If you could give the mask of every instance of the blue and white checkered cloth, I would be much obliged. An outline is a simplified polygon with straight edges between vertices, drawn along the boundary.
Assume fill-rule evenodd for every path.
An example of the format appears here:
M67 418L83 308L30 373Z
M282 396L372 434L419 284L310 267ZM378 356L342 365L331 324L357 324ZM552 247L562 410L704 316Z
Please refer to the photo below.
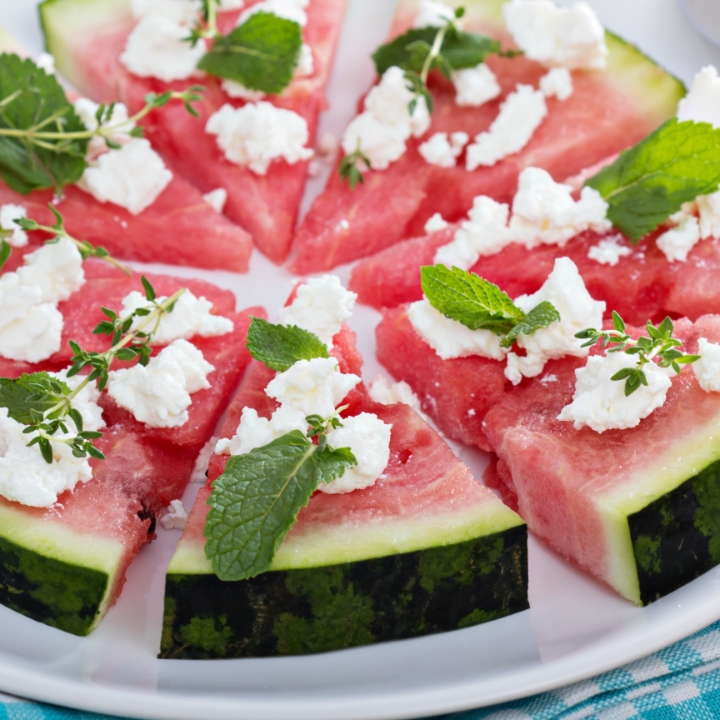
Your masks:
M720 717L720 621L692 636L643 659L591 679L550 692L496 706L442 716L442 720L592 720L713 720ZM16 699L0 694L0 720L108 720L107 716L65 709Z

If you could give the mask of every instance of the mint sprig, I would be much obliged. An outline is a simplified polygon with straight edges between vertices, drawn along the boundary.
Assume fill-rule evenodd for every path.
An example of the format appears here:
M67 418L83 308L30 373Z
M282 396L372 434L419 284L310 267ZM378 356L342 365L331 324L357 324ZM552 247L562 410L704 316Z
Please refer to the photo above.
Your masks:
M302 29L298 23L268 12L261 11L254 14L227 35L216 35L211 48L198 63L198 68L215 76L235 81L252 90L261 91L267 94L280 94L292 80L298 62L302 39Z
M635 367L621 369L610 378L614 381L625 381L625 396L631 395L642 386L648 386L648 381L643 368L657 356L659 360L658 365L663 368L672 368L676 373L680 373L683 365L692 363L700 359L699 355L686 354L678 349L684 343L673 337L674 325L668 316L657 327L648 320L646 327L648 335L633 339L626 331L625 323L619 314L612 311L613 330L599 331L593 328L586 329L576 334L575 338L587 340L581 347L589 347L600 341L604 350L608 348L607 353L620 352L637 356L637 363Z
M513 303L512 299L496 285L470 272L454 267L450 269L443 265L421 267L421 280L423 293L433 307L447 317L461 323L472 330L485 329L499 335L502 347L510 347L521 334L531 335L536 331L562 319L552 303L542 302L527 314Z
M720 183L720 129L714 129L709 123L680 122L673 118L665 123L638 144L621 154L616 161L586 181L585 185L596 189L609 204L608 219L634 243L655 229L681 208L682 204L696 199L700 195L710 194L718 190Z
M207 538L205 552L219 578L226 581L237 581L253 577L269 569L276 551L319 484L341 477L346 469L357 464L349 448L331 449L326 442L316 445L296 430L246 454L229 458L224 472L214 483L208 502L211 508L207 516L204 534Z
M329 357L326 345L314 334L296 326L275 325L260 318L253 317L248 331L247 342L247 348L253 358L263 363L269 368L282 373L287 370L298 361Z
M12 253L12 246L4 239L0 239L0 272L11 255Z

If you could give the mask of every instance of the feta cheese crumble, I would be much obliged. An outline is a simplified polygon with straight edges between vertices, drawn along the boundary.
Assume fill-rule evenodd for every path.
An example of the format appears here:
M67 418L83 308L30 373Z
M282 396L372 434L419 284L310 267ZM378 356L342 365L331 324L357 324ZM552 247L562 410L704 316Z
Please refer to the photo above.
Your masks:
M308 428L305 413L287 406L282 406L275 411L270 419L259 416L255 409L248 407L243 408L241 419L235 434L231 439L220 439L216 445L215 454L241 455L268 444L274 440L296 429L305 435Z
M468 271L477 261L481 255L491 255L500 251L512 241L512 235L508 226L509 206L499 203L486 196L477 196L473 202L473 206L468 215L468 220L463 222L455 234L452 242L437 249L434 259L435 264L443 264L449 267L455 266Z
M160 522L164 529L169 530L177 529L178 530L184 530L188 517L188 511L181 500L172 500L164 515L160 518Z
M701 239L700 225L697 218L692 215L679 214L678 224L661 234L656 241L658 247L670 262L678 261L686 263L689 252Z
M426 234L429 234L440 231L446 228L450 225L442 216L440 213L434 213L426 222L424 226L424 230Z
M612 226L606 217L608 205L597 190L585 186L581 192L580 200L576 201L571 197L572 188L554 181L547 171L531 167L522 171L519 178L519 186L513 202L513 214L510 224L511 233L515 242L519 242L530 248L543 244L556 244L562 247L573 237L579 233L589 229L599 233L610 231Z
M453 22L456 20L453 8L448 6L443 3L436 0L421 0L420 5L420 9L413 22L413 27L417 28L430 27L443 27L449 22Z
M419 151L422 157L430 164L442 167L455 167L456 161L469 139L468 133L460 132L455 132L448 137L448 133L436 133L428 140L419 146Z
M501 88L494 73L484 62L475 67L452 71L451 76L456 92L455 104L462 107L478 107L498 97L501 93Z
M710 195L700 196L696 199L696 204L699 218L701 239L707 239L713 237L720 237L720 191Z
M421 404L419 398L405 380L390 384L384 376L378 376L373 381L369 388L369 393L372 400L385 405L391 405L399 403L406 404L422 416L425 417L421 409Z
M695 361L692 365L695 376L701 388L707 392L720 392L720 345L715 343L710 342L705 338L699 338L698 343L698 352L700 359Z
M146 139L133 138L119 149L106 152L89 162L77 186L102 203L110 202L125 208L133 215L137 215L153 204L172 179L173 175Z
M162 315L158 328L153 337L153 344L164 345L180 339L187 340L195 336L212 337L226 334L233 331L234 326L232 321L225 317L211 313L212 303L203 296L198 298L187 288L176 302L173 311ZM132 291L123 299L121 316L125 318L139 308L153 309L155 305L148 302L144 295L137 291ZM144 318L136 318L132 326L133 330L142 322ZM156 298L156 303L163 303L168 297L164 296Z
M205 360L201 351L189 342L181 339L173 342L164 349L145 366L138 364L128 368L110 372L107 392L120 406L130 411L138 421L152 427L169 428L183 426L189 419L188 409L192 402L191 394L210 387L207 377L215 368Z
M39 287L41 292L40 302L55 303L66 300L85 283L82 256L73 242L66 238L61 238L56 241L49 242L25 256L23 265L16 272L21 285Z
M571 73L566 67L552 68L547 74L540 79L539 87L546 97L555 97L562 102L572 96L574 88Z
M207 50L206 42L201 38L194 47L186 40L189 35L189 26L163 14L151 12L142 16L128 37L124 49L119 58L122 65L131 73L139 77L151 77L167 82L186 79L198 74L197 65Z
M710 65L701 69L695 76L690 90L685 97L679 101L677 112L677 120L682 121L706 122L716 128L720 127L720 78L715 67Z
M201 450L196 460L190 479L190 483L204 483L206 479L209 463L219 439L216 435L207 441Z
M331 417L335 412L336 407L361 380L357 375L340 373L335 358L315 358L310 360L300 360L286 371L277 375L268 385L265 391L268 396L294 410L301 411L304 417L311 415L319 415L324 418Z
M394 66L387 69L378 84L370 90L364 101L364 112L352 120L343 135L342 146L345 153L351 154L360 148L374 170L384 170L404 154L407 140L411 137L421 137L430 127L430 117L424 97L419 98L412 114L409 110L409 104L414 97L408 88L402 68Z
M35 64L48 75L55 75L56 71L55 60L54 56L47 52L43 52L35 59Z
M566 67L572 69L605 69L608 52L605 42L605 32L594 12L585 2L577 2L567 8L558 7L550 0L512 0L504 4L502 8L507 27L517 44L529 58L550 67Z
M466 167L469 172L481 166L493 166L500 160L521 150L526 146L548 113L544 93L528 85L519 84L515 91L509 94L501 105L499 114L493 122L488 131L478 134L467 149L466 160ZM532 0L532 2L539 2L542 0Z
M614 236L601 240L598 244L591 247L588 252L588 257L593 260L601 264L612 266L616 266L621 257L629 257L632 253L632 249L621 243L621 236Z
M356 416L343 418L341 426L327 433L328 446L336 449L348 447L357 461L357 466L346 468L342 476L328 483L321 482L318 487L319 491L330 494L346 493L358 489L363 489L374 485L389 462L390 450L391 426L379 419L375 414L361 413Z
M430 304L427 298L411 304L408 309L408 318L416 331L429 346L433 348L440 358L448 359L475 355L497 360L504 360L507 350L500 345L499 336L487 329L472 330L456 320L448 318Z
M219 214L222 214L225 205L227 200L227 190L224 188L218 188L203 195L203 200Z
M587 426L599 433L612 429L625 429L634 427L665 402L667 391L671 387L670 372L651 362L643 367L649 385L641 385L631 396L625 396L625 382L611 380L612 376L623 369L635 367L637 363L637 356L619 352L601 356L589 356L586 366L576 369L576 386L572 402L563 408L557 418L562 421L572 421L576 430Z
M553 270L540 290L532 295L524 295L517 298L515 304L527 313L542 302L549 301L559 312L561 320L545 328L538 329L531 335L518 335L517 345L526 351L525 357L512 352L508 353L505 376L516 386L523 377L535 377L541 373L547 361L569 355L586 358L590 349L581 347L584 341L576 338L575 334L586 328L602 326L602 318L607 304L603 301L595 301L588 292L575 264L568 257L557 258Z
M12 246L17 247L25 247L28 243L28 234L15 222L19 219L27 217L27 212L24 206L12 204L5 204L0 207L0 230L10 232L11 234L2 238Z
M351 317L357 296L343 287L338 277L331 275L325 275L318 278L312 278L298 288L295 299L290 305L281 309L279 313L279 324L287 326L294 325L315 334L328 348L332 348L332 339L340 330L344 321Z
M111 114L104 126L114 128L113 132L109 135L109 139L119 144L125 144L131 140L130 134L136 123L129 121L127 107L122 103L115 103ZM95 131L98 127L97 115L100 105L86 98L80 98L74 102L74 110L86 128L90 131ZM87 156L89 161L110 150L102 137L94 137L89 141Z
M217 135L217 144L229 161L239 165L247 166L257 175L265 175L271 163L276 160L282 159L291 164L312 158L313 153L311 149L304 147L309 137L307 121L295 112L278 108L267 102L262 101L255 104L248 104L241 108L235 108L227 103L210 117L206 125L206 133Z
M275 15L297 23L303 28L307 23L307 16L305 9L308 5L308 0L264 0L261 2L257 3L246 10L239 16L237 23L238 26L244 23L253 15L259 12L271 13Z

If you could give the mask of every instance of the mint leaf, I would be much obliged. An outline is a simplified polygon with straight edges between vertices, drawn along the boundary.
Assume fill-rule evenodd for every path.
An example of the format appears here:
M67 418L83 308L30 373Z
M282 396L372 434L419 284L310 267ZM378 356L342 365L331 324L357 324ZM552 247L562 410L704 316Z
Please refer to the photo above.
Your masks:
M510 297L496 286L474 274L455 267L449 269L443 265L421 267L421 281L423 291L430 304L448 318L458 321L473 330L487 329L499 335L508 333L519 323L525 319L523 311L514 304Z
M439 31L438 27L424 27L410 30L378 48L372 56L378 75L382 76L389 67L395 66L418 73L422 70L423 63ZM447 30L441 46L440 53L450 68L456 70L474 67L485 61L488 56L502 52L500 41L479 34L463 32L452 27ZM427 48L424 53L421 48Z
M608 217L612 224L635 243L652 231L681 208L683 203L694 200L697 196L714 193L720 184L720 130L706 123L679 122L674 117L632 148L622 153L617 160L586 181L586 185L597 190L609 204Z
M520 334L531 336L538 329L545 328L552 324L561 320L561 316L555 307L549 301L543 301L533 309L502 338L501 343L502 347L511 347Z
M217 36L209 52L198 62L198 68L215 76L236 81L248 88L270 94L279 94L291 82L297 64L302 43L302 31L298 23L267 12L257 12L226 36Z
M0 130L27 130L33 128L42 132L83 132L87 130L68 101L62 88L54 76L48 75L30 60L22 60L17 55L1 54L0 59ZM46 138L38 139L30 136L14 137L0 134L0 175L11 188L23 194L44 188L54 188L59 194L63 186L79 180L86 166L85 156L89 139Z
M56 405L60 396L66 396L70 394L70 389L66 383L43 372L25 374L16 379L0 378L0 407L7 408L9 417L24 425L28 425L36 423L44 413Z
M0 271L3 267L12 254L12 247L6 240L2 239L0 242Z
M204 533L207 538L205 552L220 580L235 581L250 578L268 570L277 549L320 482L329 482L343 475L345 469L356 463L348 449L334 450L327 447L322 451L296 430L244 455L230 457L224 472L213 484L213 490L208 501L211 508L208 514Z
M253 358L263 363L272 370L283 372L300 360L309 360L315 358L329 358L327 347L317 336L310 332L295 326L274 325L262 319L253 317L248 331L247 342L247 347Z

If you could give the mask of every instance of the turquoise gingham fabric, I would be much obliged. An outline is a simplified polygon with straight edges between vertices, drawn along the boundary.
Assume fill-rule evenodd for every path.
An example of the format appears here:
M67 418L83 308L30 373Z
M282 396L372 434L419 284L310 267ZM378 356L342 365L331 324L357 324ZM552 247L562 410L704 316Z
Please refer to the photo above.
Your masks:
M643 659L591 679L550 692L496 706L443 716L435 720L602 720L714 720L720 717L720 621L692 636ZM108 720L107 716L76 711L14 699L0 694L0 720Z

